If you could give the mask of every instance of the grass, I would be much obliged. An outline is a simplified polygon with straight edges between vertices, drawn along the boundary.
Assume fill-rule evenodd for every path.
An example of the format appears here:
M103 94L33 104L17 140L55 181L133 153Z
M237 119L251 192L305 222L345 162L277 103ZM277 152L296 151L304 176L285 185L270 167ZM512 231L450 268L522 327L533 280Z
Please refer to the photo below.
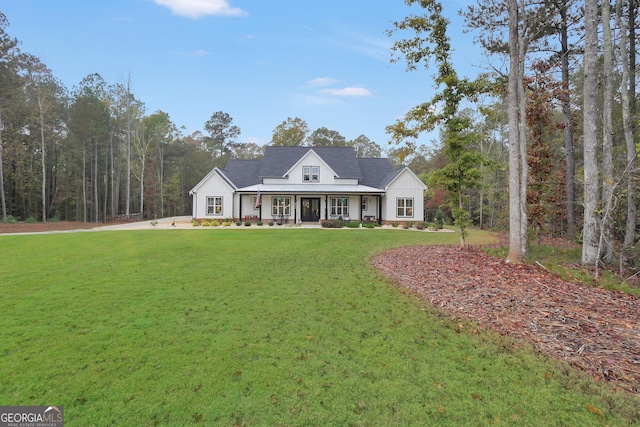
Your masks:
M106 232L27 236L0 236L0 266L4 296L0 301L0 358L0 401L4 405L64 405L67 426L141 425L304 426L349 425L377 426L430 425L627 425L637 421L638 400L615 394L558 362L550 361L522 345L477 329L463 320L452 319L390 283L370 266L370 256L400 245L457 244L458 234L393 230L257 229L242 229ZM489 240L489 235L473 230L469 238L473 243Z

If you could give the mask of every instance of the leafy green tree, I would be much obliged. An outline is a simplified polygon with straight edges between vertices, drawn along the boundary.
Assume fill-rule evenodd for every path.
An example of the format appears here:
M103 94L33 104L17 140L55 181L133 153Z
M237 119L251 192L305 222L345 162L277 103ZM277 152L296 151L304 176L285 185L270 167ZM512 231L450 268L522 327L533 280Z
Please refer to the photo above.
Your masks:
M347 147L347 142L344 136L343 136L337 131L329 129L325 127L322 127L317 129L309 136L308 141L308 145L312 147Z
M66 90L60 81L55 79L49 69L37 58L31 55L25 55L26 73L26 87L27 101L31 115L31 119L27 125L31 128L30 135L38 135L39 141L41 193L41 217L43 222L47 221L50 202L49 195L55 191L52 185L56 168L47 157L55 157L55 146L62 133L66 131L62 118L64 117L64 105L66 101Z
M233 125L233 119L229 114L222 111L214 112L209 120L205 123L204 128L209 134L206 140L207 147L218 163L223 164L231 151L231 147L235 144L237 137L242 133L238 126Z
M356 139L349 141L347 145L354 148L356 152L357 157L362 158L379 158L382 154L382 150L380 146L370 139L364 135L359 135Z
M483 75L474 81L458 78L450 59L450 40L446 33L448 22L442 15L442 7L439 2L423 0L406 0L407 5L419 3L426 13L422 15L413 15L399 22L394 23L394 29L389 31L389 36L399 31L412 30L415 36L394 42L392 50L400 54L394 61L404 58L407 63L407 70L414 70L421 62L427 69L431 60L437 64L438 70L434 80L440 90L431 100L411 109L406 116L387 128L394 141L415 146L415 141L421 132L434 130L437 125L441 125L444 143L443 153L448 157L449 163L442 168L432 172L429 177L428 184L446 188L450 196L449 203L451 207L455 225L460 229L460 246L466 245L466 229L471 223L471 216L464 203L464 195L467 190L479 186L481 177L478 166L487 160L480 154L471 149L478 141L478 134L472 131L470 119L459 114L459 105L463 99L473 100L477 95L488 91L489 85Z
M0 203L2 218L3 222L7 220L7 208L4 178L5 174L3 165L4 165L3 153L6 128L5 123L10 112L12 102L20 93L19 59L21 54L18 45L18 40L9 36L5 29L9 26L9 22L4 14L0 12Z
M304 146L309 132L308 124L303 120L297 117L293 118L289 117L275 128L273 131L271 144L275 146Z
M99 151L100 145L104 143L109 133L109 124L110 116L107 103L103 102L106 97L106 84L100 75L94 73L84 78L75 90L71 107L70 126L71 133L75 141L81 145L82 167L82 173L79 179L81 185L83 212L83 221L87 223L90 203L93 221L98 222L99 209L98 190L98 183ZM90 184L88 189L86 183Z

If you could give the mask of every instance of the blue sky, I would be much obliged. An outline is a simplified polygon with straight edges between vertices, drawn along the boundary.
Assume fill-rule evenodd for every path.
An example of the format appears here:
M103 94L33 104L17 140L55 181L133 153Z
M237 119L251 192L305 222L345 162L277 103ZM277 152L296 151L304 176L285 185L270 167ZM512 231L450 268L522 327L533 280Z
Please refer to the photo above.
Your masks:
M396 21L421 9L407 7L402 0L324 0L320 2L292 1L219 0L0 0L1 10L10 21L8 33L22 42L22 50L37 55L70 90L89 74L98 72L109 84L124 83L130 74L133 94L146 104L148 114L162 109L186 135L203 128L205 123L215 111L226 111L241 129L240 142L268 143L274 128L289 117L299 117L306 121L311 131L323 126L337 131L350 141L362 134L384 147L388 146L385 128L412 107L433 96L432 70L405 71L404 64L390 64L390 40L384 33ZM443 2L446 17L451 20L450 33L455 51L454 62L461 76L473 76L482 61L478 47L472 44L472 34L462 34L463 23L456 13L471 0L447 0Z

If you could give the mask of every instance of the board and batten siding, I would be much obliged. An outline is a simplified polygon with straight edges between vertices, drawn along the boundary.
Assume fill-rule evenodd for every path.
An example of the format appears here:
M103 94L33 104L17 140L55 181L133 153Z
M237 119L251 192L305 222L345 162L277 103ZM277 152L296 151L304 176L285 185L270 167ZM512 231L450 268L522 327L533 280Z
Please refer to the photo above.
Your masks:
M383 198L383 218L388 221L424 221L424 190L426 187L422 182L418 180L416 176L407 170L405 170L388 186L386 194ZM413 198L413 217L397 217L397 198ZM422 184L422 188L416 186L416 179Z
M193 217L203 219L217 219L230 218L234 216L233 206L234 204L234 191L219 175L214 173L209 178L197 191L196 202L193 207ZM222 197L222 214L207 215L207 197Z

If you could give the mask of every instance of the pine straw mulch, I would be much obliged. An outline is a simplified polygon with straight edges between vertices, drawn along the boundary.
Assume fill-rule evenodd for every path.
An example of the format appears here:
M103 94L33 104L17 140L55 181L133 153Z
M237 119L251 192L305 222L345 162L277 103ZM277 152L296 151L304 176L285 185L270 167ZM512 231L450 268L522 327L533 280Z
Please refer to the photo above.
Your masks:
M476 250L464 250L450 246L400 247L376 256L372 261L375 267L435 306L493 329L501 334L527 341L540 351L554 357L564 359L574 366L587 372L597 379L607 381L634 394L640 394L640 330L637 323L640 318L640 298L620 292L565 281L532 265L526 264L514 265Z

